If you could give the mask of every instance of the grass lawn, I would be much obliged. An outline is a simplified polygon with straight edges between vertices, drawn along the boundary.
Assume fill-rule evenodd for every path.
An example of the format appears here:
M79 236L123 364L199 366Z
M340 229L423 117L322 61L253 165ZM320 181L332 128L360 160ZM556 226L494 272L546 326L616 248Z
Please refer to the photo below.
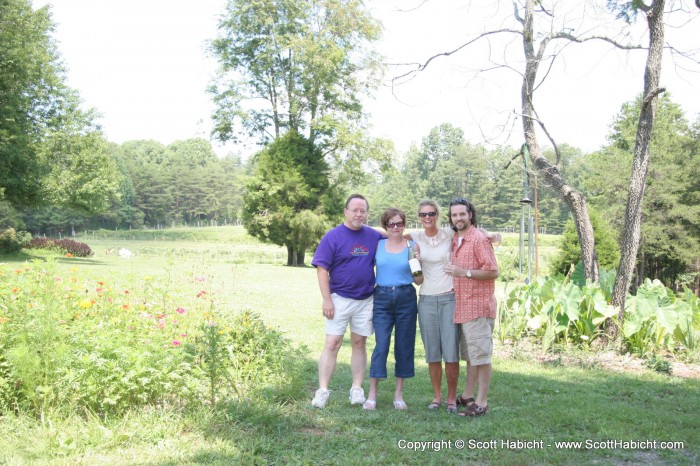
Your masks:
M611 371L585 357L586 363L567 365L556 359L541 363L533 351L497 345L488 415L471 420L425 409L433 397L420 336L416 343L416 378L406 381L405 399L410 409L399 413L392 407L393 379L380 384L377 412L367 412L348 403L350 346L347 337L331 384L332 394L326 410L313 409L309 404L317 385L316 364L325 336L315 269L285 267L286 251L221 228L195 240L83 238L97 254L92 259L60 258L58 267L82 272L95 278L130 284L146 277L166 288L171 276L182 273L208 277L208 286L218 294L217 305L236 311L248 308L262 316L266 323L283 331L296 345L303 345L308 353L303 373L308 386L307 396L282 405L269 400L238 400L209 409L186 412L152 409L134 412L120 419L99 419L87 413L68 415L49 413L42 419L10 415L0 416L0 464L160 464L551 464L697 464L700 460L700 380L663 375L649 370ZM123 259L107 250L125 247L136 253L131 259ZM31 256L0 259L14 267ZM212 237L221 234L229 239L215 241ZM368 352L375 346L370 337ZM172 292L194 293L195 289Z

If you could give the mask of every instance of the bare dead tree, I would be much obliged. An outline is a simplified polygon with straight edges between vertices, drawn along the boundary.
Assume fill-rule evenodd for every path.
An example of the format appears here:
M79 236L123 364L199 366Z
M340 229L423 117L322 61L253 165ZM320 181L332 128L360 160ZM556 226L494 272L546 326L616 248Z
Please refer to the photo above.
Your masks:
M631 283L641 239L641 228L642 206L646 185L646 180L651 157L650 150L650 141L655 120L659 94L666 90L660 86L661 69L664 43L664 16L665 0L653 0L650 6L640 3L639 7L645 14L648 25L649 45L644 77L644 93L638 122L626 210L625 212L620 263L613 289L612 304L618 308L618 321L623 323L626 298ZM617 338L619 328L608 323L608 333Z
M622 318L625 297L629 287L639 245L641 230L641 208L649 159L649 142L655 116L657 97L664 90L658 86L663 48L667 47L675 54L685 55L663 43L663 28L665 0L653 0L649 6L640 1L623 4L626 18L638 8L646 14L650 37L650 47L634 44L625 44L605 35L575 34L569 28L551 29L547 32L535 31L535 17L537 13L554 19L554 11L547 11L540 0L524 0L523 5L513 2L514 16L522 28L501 28L483 32L449 51L435 54L422 63L413 64L413 69L395 77L393 83L408 81L417 73L426 69L435 59L452 55L463 50L479 41L498 34L521 35L525 60L525 70L521 72L522 79L521 98L523 133L534 167L569 207L575 223L581 248L581 257L586 277L594 281L598 279L598 267L593 232L583 195L567 183L559 170L560 152L557 144L536 111L534 94L538 86L546 79L548 70L539 81L537 76L542 64L548 59L550 67L559 52L545 56L548 47L554 40L565 40L570 43L581 43L589 41L603 41L621 50L648 50L647 67L645 71L644 103L640 117L630 187L630 201L627 208L621 265L615 286L613 303L619 306ZM541 129L553 147L557 161L553 163L543 156L536 133L537 126ZM695 0L695 4L700 8L700 0ZM501 65L513 69L507 64Z

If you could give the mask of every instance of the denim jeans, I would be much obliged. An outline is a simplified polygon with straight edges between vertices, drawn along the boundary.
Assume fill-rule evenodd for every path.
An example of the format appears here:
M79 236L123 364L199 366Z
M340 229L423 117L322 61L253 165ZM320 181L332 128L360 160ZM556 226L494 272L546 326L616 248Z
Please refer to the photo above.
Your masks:
M395 377L407 378L415 376L414 361L415 340L416 334L417 308L416 290L413 285L386 287L376 286L374 294L373 324L376 344L372 354L369 374L371 378L387 378L387 361L391 339L392 329L395 334L394 350L395 366Z

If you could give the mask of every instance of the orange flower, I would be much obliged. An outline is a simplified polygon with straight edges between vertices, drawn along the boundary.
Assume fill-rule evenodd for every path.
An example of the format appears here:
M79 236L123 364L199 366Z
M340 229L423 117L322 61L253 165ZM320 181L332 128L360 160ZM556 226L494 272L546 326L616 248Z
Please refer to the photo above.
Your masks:
M66 252L65 257L69 258L73 257L73 254L71 253L67 253Z

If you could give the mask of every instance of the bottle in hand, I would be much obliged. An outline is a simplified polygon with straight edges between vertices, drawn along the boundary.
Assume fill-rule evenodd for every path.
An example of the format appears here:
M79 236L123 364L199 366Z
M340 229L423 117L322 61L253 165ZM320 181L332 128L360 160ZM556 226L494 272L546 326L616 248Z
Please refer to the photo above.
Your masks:
M408 252L409 264L413 277L417 277L422 275L421 265L418 259L416 258L414 250L409 241L407 239Z

